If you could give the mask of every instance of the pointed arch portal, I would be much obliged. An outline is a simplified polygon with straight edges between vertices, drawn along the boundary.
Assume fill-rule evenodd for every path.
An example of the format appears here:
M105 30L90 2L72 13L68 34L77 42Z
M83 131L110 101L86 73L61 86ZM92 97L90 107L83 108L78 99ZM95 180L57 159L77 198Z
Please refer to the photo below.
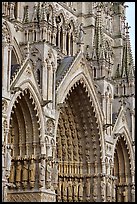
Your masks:
M85 87L80 83L76 83L73 89L73 91L69 92L67 99L65 99L64 107L61 110L58 122L57 135L57 154L59 166L59 177L57 193L57 202L61 201L63 202L67 201L71 202L82 201L94 201L100 198L100 192L97 192L97 189L100 189L100 180L99 175L101 171L100 150L99 132L94 110L89 98Z
M116 178L116 202L129 202L132 200L131 189L132 186L131 185L132 182L131 177L131 170L130 157L128 151L127 146L125 142L123 137L121 137L118 141L115 149L114 160L114 171L113 173Z
M38 168L38 156L40 155L39 126L39 122L38 124L39 119L37 115L37 111L36 109L34 100L31 95L28 89L26 89L18 96L13 106L11 113L10 124L10 128L8 138L8 144L12 144L11 159L11 168L9 179L9 188L13 190L14 189L25 190L23 189L29 190L32 188L37 188L38 178L36 178L36 172ZM34 170L33 174L29 172L33 171L31 170Z

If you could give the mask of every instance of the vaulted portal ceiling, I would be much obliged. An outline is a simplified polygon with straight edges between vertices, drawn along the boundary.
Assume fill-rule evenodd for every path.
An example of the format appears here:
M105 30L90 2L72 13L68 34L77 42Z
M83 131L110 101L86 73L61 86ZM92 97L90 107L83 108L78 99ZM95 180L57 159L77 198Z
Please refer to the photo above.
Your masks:
M36 170L38 167L38 161L40 153L39 128L39 118L38 118L34 100L31 95L28 89L25 89L17 98L12 109L10 124L10 128L8 140L8 143L12 145L11 159L11 163L9 181L9 188L14 190L19 189L20 191L25 190L30 190L33 188L38 188L38 175L36 179Z
M93 195L91 191L94 185L93 177L97 177L98 173L100 173L101 169L100 156L100 149L99 132L94 110L88 96L86 89L82 84L78 83L74 88L72 92L70 92L68 97L65 102L64 107L61 111L58 123L57 136L57 153L59 164L59 183L60 189L58 193L58 201L93 201ZM74 192L76 187L73 187L71 192L71 184L73 184L72 186L78 186L82 185L82 193L78 187L76 196ZM63 190L66 184L68 191ZM98 178L96 178L96 182L98 183Z
M127 146L125 142L123 137L119 139L116 146L114 158L114 175L116 178L116 201L119 202L127 202L131 200L131 171L130 158Z

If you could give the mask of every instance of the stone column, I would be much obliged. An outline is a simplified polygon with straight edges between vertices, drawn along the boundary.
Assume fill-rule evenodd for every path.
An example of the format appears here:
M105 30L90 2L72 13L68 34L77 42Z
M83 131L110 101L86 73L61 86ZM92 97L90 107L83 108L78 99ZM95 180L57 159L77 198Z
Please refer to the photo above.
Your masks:
M68 34L68 54L70 57L70 38L71 34L69 32Z
M135 141L135 124L134 126L135 122L135 111L132 109L130 113L131 113L131 119L132 133L132 141Z
M46 26L44 27L43 28L43 40L46 40L47 42L47 30Z
M66 54L67 54L66 49L66 32L67 31L63 30L63 53Z
M104 116L104 123L106 123L106 98L104 94L102 94L102 104Z
M9 61L9 55L8 51L9 51L8 43L5 41L6 42L2 42L2 91L3 97L7 98L7 87L8 75L9 63L8 65Z
M56 68L54 63L52 63L53 76L52 87L52 98L53 102L52 105L52 109L55 109L55 99L56 101L55 97L56 93L55 95L56 83Z
M60 30L61 30L59 26L58 30L58 34L57 32L58 36L58 46L60 49Z
M13 46L12 45L9 45L9 49L8 49L8 70L7 70L8 72L7 72L7 77L9 77L7 78L7 91L8 91L8 93L10 92L10 75L11 75L11 53L12 53ZM9 95L9 94L8 94Z
M52 100L52 95L53 81L53 72L51 62L48 62L47 68L48 74L47 81L48 79L48 85L47 89L48 93L48 100Z
M48 81L47 76L47 61L44 61L42 64L42 96L43 100L47 100L47 79Z

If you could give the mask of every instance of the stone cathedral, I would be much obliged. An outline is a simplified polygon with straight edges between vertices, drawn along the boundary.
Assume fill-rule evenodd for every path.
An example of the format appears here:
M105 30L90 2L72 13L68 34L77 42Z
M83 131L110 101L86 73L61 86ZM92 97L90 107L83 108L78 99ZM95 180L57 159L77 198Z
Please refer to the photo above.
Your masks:
M130 27L126 21L126 2L2 2L2 200L12 202L135 202L135 86L135 68L132 55L129 32Z

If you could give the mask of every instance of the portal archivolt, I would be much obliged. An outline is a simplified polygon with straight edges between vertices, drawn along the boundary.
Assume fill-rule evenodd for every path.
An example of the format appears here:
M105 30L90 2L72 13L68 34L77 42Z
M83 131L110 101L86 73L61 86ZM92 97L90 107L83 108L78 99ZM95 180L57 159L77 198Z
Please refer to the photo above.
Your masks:
M12 189L27 190L33 188L37 188L37 184L36 171L38 164L38 157L40 153L39 130L39 125L38 121L39 119L37 116L37 112L33 98L32 99L28 89L27 89L19 95L16 100L13 107L11 115L10 124L10 129L8 139L8 144L11 144L13 148L12 149L11 156L12 158L10 175L9 180L10 188Z
M59 164L59 183L57 191L57 201L67 201L71 202L82 201L97 201L100 197L99 187L100 179L99 175L101 171L100 152L99 132L96 121L95 113L93 110L92 104L89 99L88 94L82 84L78 83L65 101L64 106L61 111L58 123L57 136L57 153Z
M129 202L132 200L131 189L132 187L131 182L132 184L131 175L131 169L129 156L127 146L124 140L124 137L123 137L119 139L116 146L114 157L114 175L116 178L116 202Z

